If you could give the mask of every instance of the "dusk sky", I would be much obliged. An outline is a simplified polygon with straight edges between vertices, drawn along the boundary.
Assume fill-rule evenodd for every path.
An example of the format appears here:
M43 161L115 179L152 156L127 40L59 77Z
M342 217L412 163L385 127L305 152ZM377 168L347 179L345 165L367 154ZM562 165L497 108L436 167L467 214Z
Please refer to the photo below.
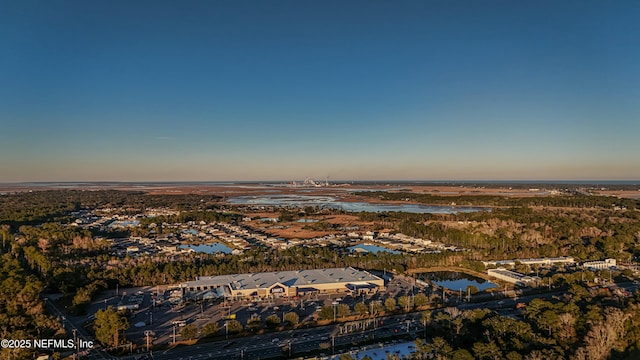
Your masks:
M640 179L640 1L626 1L122 1L19 1L0 2L0 182L43 181L196 181L325 179L364 180L441 180Z

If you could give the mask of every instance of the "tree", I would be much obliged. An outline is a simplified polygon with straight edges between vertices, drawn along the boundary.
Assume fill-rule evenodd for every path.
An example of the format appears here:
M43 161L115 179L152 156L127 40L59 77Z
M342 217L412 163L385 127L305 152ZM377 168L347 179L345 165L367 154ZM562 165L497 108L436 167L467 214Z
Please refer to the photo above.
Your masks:
M390 297L385 300L385 310L388 312L392 312L396 310L396 302L395 298Z
M202 331L204 336L207 337L212 337L218 335L219 331L220 330L217 322L212 322L204 325Z
M472 349L477 358L482 359L496 360L501 358L502 354L499 348L496 344L492 342L488 343L482 343L476 342L478 343L474 343Z
M552 310L546 310L535 319L539 328L548 330L549 337L552 335L552 330L556 329L560 323L560 319L558 315Z
M436 358L441 359L445 359L449 356L452 351L452 349L448 342L444 338L440 337L435 337L430 344L426 345L431 348L432 352L436 354Z
M299 317L297 313L293 312L289 312L284 315L284 321L290 326L295 327L299 322Z
M560 338L569 340L574 338L576 334L575 327L576 320L572 314L568 313L563 313L559 315L559 333L557 334Z
M514 351L510 351L512 352L507 353L505 357L506 360L523 360L523 356L519 353Z
M267 317L265 320L267 327L272 328L274 328L280 325L281 324L281 320L279 316L274 314Z
M400 296L398 299L398 304L403 310L408 312L410 309L411 304L411 300L409 296Z
M414 304L416 307L420 307L424 306L428 304L428 300L427 296L423 293L420 293L414 296Z
M334 308L331 306L325 306L327 305L323 306L322 307L319 313L319 318L323 320L333 320L334 316Z
M113 309L111 306L110 308L98 310L95 315L95 320L94 327L97 340L106 345L116 347L120 346L121 333L129 328L129 324L127 318Z
M181 331L180 334L183 340L192 340L196 338L198 334L198 330L197 326L193 324L189 324L189 325L184 326Z
M369 303L370 311L374 317L380 314L384 309L384 308L380 301L372 301Z
M601 360L608 358L618 339L624 338L626 332L624 324L629 315L618 309L613 308L609 308L605 310L606 315L605 320L594 325L585 337L585 347L576 352L577 359L582 354L586 355L586 359Z
M242 325L239 321L235 320L228 320L226 323L227 329L229 333L238 333L242 331L243 330L243 326Z
M357 314L363 316L367 314L368 310L368 309L365 303L363 302L359 302L355 304L354 309Z
M247 320L246 327L248 329L252 331L256 331L262 327L262 321L260 316L252 316L251 318Z
M78 314L85 314L86 306L90 304L92 299L92 295L91 290L86 287L81 287L83 288L78 289L72 300L72 304Z
M349 306L345 304L340 304L338 305L337 306L337 316L340 318L348 316L351 314L351 311Z
M473 360L474 358L473 356L468 350L464 349L460 349L453 352L451 358L453 360Z

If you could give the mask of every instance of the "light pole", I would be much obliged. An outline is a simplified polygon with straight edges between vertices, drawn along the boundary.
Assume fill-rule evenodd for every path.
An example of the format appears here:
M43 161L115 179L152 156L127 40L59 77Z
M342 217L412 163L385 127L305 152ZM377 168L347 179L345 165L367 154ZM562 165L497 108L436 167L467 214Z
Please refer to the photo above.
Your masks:
M334 347L335 349L335 335L332 335L332 355L333 355L335 351Z
M427 332L427 320L425 316L423 320L424 330L424 336L426 342Z
M74 328L72 330L74 338L74 345L76 350L76 354L75 358L78 359L79 357L78 349L79 351L79 349L77 341L77 336L76 334L77 330L78 329Z
M333 321L336 322L336 311L338 303L339 302L333 301L332 303L334 310L334 317Z
M173 340L173 344L175 344L176 340L176 326L177 325L173 324L173 336L172 334Z
M149 352L150 348L150 336L154 333L150 330L146 330L145 332L144 330L144 334L146 338L147 352Z

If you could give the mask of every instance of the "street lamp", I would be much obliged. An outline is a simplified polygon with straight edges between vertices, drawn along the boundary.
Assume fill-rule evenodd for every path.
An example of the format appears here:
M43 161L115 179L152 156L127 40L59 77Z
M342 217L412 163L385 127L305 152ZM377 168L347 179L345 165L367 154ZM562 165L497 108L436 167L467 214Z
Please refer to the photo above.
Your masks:
M150 330L146 330L145 332L144 330L144 334L146 338L147 352L149 352L150 348L150 336L154 335L152 334L154 333Z
M173 344L175 344L176 340L176 324L173 324L173 336L172 334L173 340Z
M334 354L335 350L334 351L335 345L335 335L332 335L332 355Z
M78 329L74 328L72 330L74 338L74 345L76 349L76 359L79 359L79 349L77 341L77 336L76 334L77 330Z
M424 333L425 340L426 342L427 332L427 318L425 317L423 317Z
M336 308L338 304L338 302L334 301L332 303L334 310L334 317L333 321L336 322Z

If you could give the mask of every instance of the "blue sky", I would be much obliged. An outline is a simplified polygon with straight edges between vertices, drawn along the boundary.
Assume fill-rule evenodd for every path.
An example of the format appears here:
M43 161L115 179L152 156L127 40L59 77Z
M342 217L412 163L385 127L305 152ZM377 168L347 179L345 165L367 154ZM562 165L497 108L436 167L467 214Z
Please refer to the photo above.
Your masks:
M29 181L69 181L288 180L308 177L358 180L393 179L640 179L640 13L638 1L442 1L23 1L0 3L0 182Z

